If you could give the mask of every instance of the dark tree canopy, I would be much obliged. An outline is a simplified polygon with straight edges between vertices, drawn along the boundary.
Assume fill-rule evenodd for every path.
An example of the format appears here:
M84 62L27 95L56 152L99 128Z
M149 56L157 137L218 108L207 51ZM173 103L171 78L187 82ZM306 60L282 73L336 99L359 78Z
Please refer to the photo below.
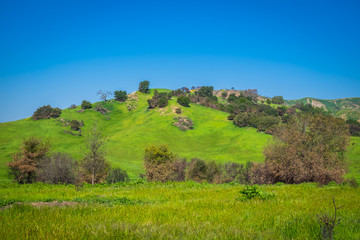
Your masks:
M116 100L121 102L126 101L128 97L127 98L127 93L126 91L118 90L120 91L115 91L114 94L114 96Z
M279 105L284 104L284 100L282 96L274 96L272 99L272 103L277 104L281 104Z
M177 98L177 102L181 105L185 107L189 107L190 105L189 106L190 102L190 98L186 96L180 96Z
M148 93L150 92L149 88L150 82L146 80L141 82L140 81L139 87L139 91L143 93Z
M83 100L81 105L81 109L83 109L83 110L92 108L92 105L89 101Z
M53 108L49 105L45 106L43 106L38 108L34 113L32 117L32 119L36 120L43 119L57 118L58 117L61 115L61 109L57 108Z
M213 90L214 90L213 86L202 86L196 93L201 97L212 97L213 95Z

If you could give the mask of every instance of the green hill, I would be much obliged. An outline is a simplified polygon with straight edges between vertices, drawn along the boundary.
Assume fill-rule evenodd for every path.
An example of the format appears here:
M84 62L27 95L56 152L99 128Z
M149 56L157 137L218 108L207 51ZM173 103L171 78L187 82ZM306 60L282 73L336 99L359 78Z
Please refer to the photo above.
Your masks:
M112 111L105 115L91 109L79 112L80 108L63 110L61 116L57 119L45 119L36 121L29 118L17 121L0 124L0 181L8 181L6 163L11 160L11 154L17 151L23 138L31 136L48 137L52 143L52 150L67 152L77 159L83 157L83 137L76 136L63 132L71 130L69 126L63 127L60 119L74 120L84 120L83 133L96 121L104 135L108 137L108 142L106 146L107 156L114 167L120 167L128 171L131 177L138 177L138 174L143 172L143 155L145 147L154 144L167 144L172 152L188 159L195 157L222 162L232 161L242 163L249 161L263 161L264 157L262 153L263 147L272 136L259 133L254 128L237 128L232 122L227 120L228 114L220 111L194 104L188 108L182 107L182 116L189 116L194 121L194 130L182 131L173 125L174 117L179 115L175 113L175 108L180 107L175 98L169 101L169 105L164 108L148 109L147 99L151 98L152 94L136 93L136 100L129 100L123 103L114 102L107 102L104 106ZM136 106L134 110L128 111L129 105ZM157 89L161 91L168 91L163 89Z
M224 163L229 161L243 163L250 161L259 162L264 161L263 148L272 136L258 132L253 128L237 128L232 122L227 120L228 113L194 104L188 108L182 107L182 116L186 116L194 121L194 130L182 131L173 125L174 117L179 116L174 110L180 106L174 98L169 101L169 105L164 108L148 109L147 99L151 98L153 94L153 89L151 94L133 93L128 101L121 103L111 100L102 105L110 111L104 115L92 109L80 111L80 107L73 109L66 109L62 111L61 116L57 119L32 120L31 118L5 123L0 123L0 182L8 182L6 163L11 160L11 155L17 151L23 139L30 136L46 137L52 142L52 151L60 151L69 153L76 159L80 159L84 155L83 136L75 136L65 132L70 130L70 126L63 126L65 120L83 120L85 125L82 129L83 133L96 122L108 140L106 147L107 156L113 167L120 167L126 170L132 178L138 177L139 173L143 173L143 155L145 147L151 145L167 144L172 152L188 159L195 157ZM352 143L349 154L350 170L349 176L360 178L360 138L352 138ZM161 91L170 91L165 89L157 89Z
M292 106L298 103L309 104L310 104L315 107L318 107L323 108L327 111L331 112L334 116L339 117L346 119L351 118L358 120L360 120L360 98L358 97L329 100L319 99L307 97L308 98L304 98L295 100L286 100L285 103L287 105Z

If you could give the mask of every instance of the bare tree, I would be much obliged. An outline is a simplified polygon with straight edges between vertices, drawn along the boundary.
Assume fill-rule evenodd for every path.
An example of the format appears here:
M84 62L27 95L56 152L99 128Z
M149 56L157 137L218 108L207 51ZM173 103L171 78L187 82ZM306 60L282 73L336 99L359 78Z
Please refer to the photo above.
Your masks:
M101 100L105 101L106 103L107 98L112 95L112 92L110 91L99 90L97 93L97 95L100 95Z
M85 145L87 152L82 160L80 164L81 168L85 175L90 176L91 180L91 184L94 185L94 183L99 181L106 176L107 171L109 167L109 163L105 158L105 153L103 147L106 142L106 138L102 134L98 128L96 124L90 128L89 132L85 136Z

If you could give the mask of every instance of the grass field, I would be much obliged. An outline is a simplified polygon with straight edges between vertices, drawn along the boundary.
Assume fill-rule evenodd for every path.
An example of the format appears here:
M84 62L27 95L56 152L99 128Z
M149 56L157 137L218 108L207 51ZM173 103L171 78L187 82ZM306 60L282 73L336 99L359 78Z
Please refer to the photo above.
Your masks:
M3 207L0 211L0 236L4 239L162 239L320 239L320 226L317 221L317 214L325 213L333 214L332 200L335 196L336 204L345 206L338 211L338 216L341 220L339 225L335 229L335 239L360 239L360 192L358 188L351 188L346 186L330 185L323 187L319 187L315 184L285 185L262 186L263 190L276 195L268 200L252 199L245 202L238 201L239 192L245 186L224 184L220 185L202 184L193 182L173 183L168 183L148 183L120 185L97 185L93 187L87 185L81 190L77 192L72 185L67 186L38 184L28 185L4 184L0 186L0 203L21 202L25 204L15 204L11 207ZM71 206L33 206L34 202L51 202L56 200L73 202Z

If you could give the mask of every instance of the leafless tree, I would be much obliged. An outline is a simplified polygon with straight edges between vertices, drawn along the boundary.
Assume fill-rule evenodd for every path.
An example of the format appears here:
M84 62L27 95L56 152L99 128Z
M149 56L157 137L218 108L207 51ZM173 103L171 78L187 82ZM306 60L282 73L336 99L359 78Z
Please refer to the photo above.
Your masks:
M108 97L112 95L112 92L111 91L99 90L97 93L97 95L100 95L101 100L105 101L106 102Z

